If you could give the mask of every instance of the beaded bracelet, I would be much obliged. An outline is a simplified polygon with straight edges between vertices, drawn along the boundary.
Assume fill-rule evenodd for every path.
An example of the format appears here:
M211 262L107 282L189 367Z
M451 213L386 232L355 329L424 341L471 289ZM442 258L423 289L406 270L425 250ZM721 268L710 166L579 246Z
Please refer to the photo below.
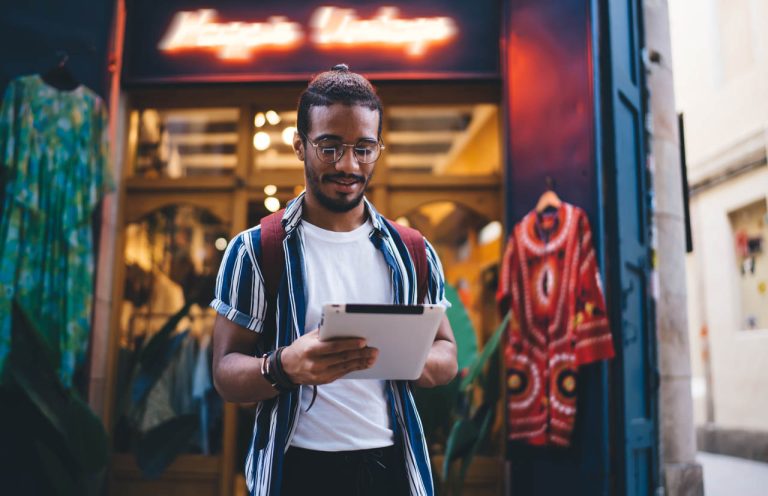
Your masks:
M274 351L268 353L264 355L261 367L261 372L263 376L277 391L281 392L293 391L299 387L292 382L282 368L282 363L279 358L284 348L283 346Z

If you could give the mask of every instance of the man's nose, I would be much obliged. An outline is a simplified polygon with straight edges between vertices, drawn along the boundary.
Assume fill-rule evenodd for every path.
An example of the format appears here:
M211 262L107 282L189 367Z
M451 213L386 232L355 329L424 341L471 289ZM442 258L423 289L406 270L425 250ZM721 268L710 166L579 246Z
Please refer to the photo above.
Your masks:
M340 159L336 164L336 168L339 172L343 172L347 174L358 174L360 170L360 165L355 156L353 149L347 149Z

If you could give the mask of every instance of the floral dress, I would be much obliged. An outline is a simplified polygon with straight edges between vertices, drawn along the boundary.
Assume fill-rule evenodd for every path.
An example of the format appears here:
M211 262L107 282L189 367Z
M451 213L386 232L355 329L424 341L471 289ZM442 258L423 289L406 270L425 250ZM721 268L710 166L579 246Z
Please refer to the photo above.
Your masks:
M47 341L58 355L60 376L65 385L70 385L76 368L83 361L88 343L93 293L94 251L92 214L104 191L112 186L107 163L108 124L105 105L100 97L82 85L71 91L61 91L46 84L38 75L19 78L11 82L6 90L0 111L0 175L3 179L2 210L0 214L0 371L4 365L11 346L12 304L14 298L37 323Z

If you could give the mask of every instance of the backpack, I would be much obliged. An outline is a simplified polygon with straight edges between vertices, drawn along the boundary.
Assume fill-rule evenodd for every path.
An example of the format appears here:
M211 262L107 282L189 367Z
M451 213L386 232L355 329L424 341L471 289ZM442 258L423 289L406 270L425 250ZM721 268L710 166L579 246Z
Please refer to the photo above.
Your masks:
M262 259L261 268L264 279L265 290L267 302L268 315L274 314L275 305L280 282L284 268L284 262L283 241L286 235L281 222L284 212L284 208L279 211L271 214L261 220L261 243ZM424 302L428 285L428 271L426 249L423 237L418 230L387 220L387 224L398 232L414 262L417 278L417 302Z

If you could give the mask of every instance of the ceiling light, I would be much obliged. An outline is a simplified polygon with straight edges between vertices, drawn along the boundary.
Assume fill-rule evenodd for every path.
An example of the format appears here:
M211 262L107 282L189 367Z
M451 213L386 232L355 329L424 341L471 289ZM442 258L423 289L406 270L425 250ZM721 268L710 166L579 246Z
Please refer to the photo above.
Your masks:
M271 142L271 138L266 132L260 131L254 135L253 144L256 150L263 151L270 147Z
M274 195L277 191L277 186L270 184L271 185L266 185L264 188L264 193L269 196L270 196Z
M265 117L269 124L274 125L278 124L281 120L279 115L273 110L269 110L268 112L267 110Z
M406 227L410 227L410 223L408 219L406 217L402 216L395 219L395 222Z
M216 249L220 251L224 251L226 249L227 245L227 241L225 238L221 237L216 239L214 244Z
M265 117L264 113L260 112L258 113L257 113L254 119L254 123L257 128L263 127L265 125L266 121L266 117Z
M478 238L478 243L481 245L485 245L490 243L496 240L501 237L503 229L501 223L498 221L492 221L482 228L479 233Z
M277 198L270 196L271 197L267 197L264 201L264 206L271 212L275 212L280 209L280 202Z
M282 139L285 144L290 146L293 142L293 139L297 130L294 126L287 126L282 132Z

